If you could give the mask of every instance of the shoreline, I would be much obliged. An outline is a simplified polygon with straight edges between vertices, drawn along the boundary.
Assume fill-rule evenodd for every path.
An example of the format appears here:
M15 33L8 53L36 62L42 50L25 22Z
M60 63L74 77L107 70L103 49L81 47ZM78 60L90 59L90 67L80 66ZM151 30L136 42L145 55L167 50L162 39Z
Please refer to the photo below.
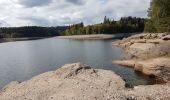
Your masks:
M102 40L115 39L119 39L123 38L128 37L134 34L138 34L136 33L119 33L115 34L99 34L85 35L78 35L64 36L53 36L59 39L68 39L83 40ZM0 43L8 42L19 41L20 41L35 40L48 38L52 38L50 37L25 37L21 38L2 38L0 39Z
M36 40L48 38L49 37L26 37L22 38L2 38L0 39L0 43L11 42L19 41L23 41Z
M128 38L123 39L113 43L113 45L123 48L127 55L128 55L126 59L113 61L114 65L115 64L121 65L133 68L136 71L142 72L143 74L151 76L155 76L155 77L160 79L166 82L170 82L170 54L170 38L167 38L170 35L167 33L144 33L138 35L132 36ZM166 40L163 39L165 39L166 37Z
M170 84L160 85L162 84L156 85L136 86L133 88L126 88L125 86L125 82L120 76L115 74L114 72L107 70L99 69L95 69L91 68L91 66L79 63L75 63L73 64L68 64L54 71L47 72L36 76L32 78L31 79L20 83L16 81L12 82L3 88L0 92L0 100L21 100L25 99L44 100L66 100L64 99L71 100L124 100L144 100L142 99L149 100L161 99L164 100L170 98L170 88Z
M59 36L56 38L63 39L69 39L84 40L99 40L114 39L118 39L122 38L127 37L133 34L137 34L135 33L119 33L115 34L98 34L84 35L78 35L64 36Z

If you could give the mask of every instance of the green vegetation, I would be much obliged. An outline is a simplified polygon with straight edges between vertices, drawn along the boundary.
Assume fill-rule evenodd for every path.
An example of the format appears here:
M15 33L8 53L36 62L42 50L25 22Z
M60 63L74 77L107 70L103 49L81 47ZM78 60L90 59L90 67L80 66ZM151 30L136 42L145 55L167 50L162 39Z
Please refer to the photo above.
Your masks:
M146 23L145 26L145 31L148 32L170 32L170 0L152 0L151 5L151 7L150 7L148 12L150 13L148 14L150 18Z
M119 21L115 21L110 19L106 17L104 19L103 23L101 23L93 25L84 26L84 24L82 23L76 24L69 26L69 27L64 33L64 35L73 35L90 34L106 34L123 33L128 33L139 32L143 32L144 28L145 20L147 19L141 18L131 17L131 16L129 17L122 17Z
M26 26L24 27L8 27L8 28L6 27L0 28L0 38L15 38L30 37L48 37L57 36L61 35L63 31L68 27L66 26L50 27L46 27L30 26Z

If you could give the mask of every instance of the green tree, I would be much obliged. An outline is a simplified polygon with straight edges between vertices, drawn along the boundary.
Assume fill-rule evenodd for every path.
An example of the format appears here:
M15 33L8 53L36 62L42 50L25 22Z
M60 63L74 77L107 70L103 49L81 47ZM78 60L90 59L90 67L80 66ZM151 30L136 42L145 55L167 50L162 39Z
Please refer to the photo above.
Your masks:
M148 14L150 18L147 22L145 26L145 31L152 32L170 32L170 0L152 0L151 5L150 3L150 7L148 11L149 14Z

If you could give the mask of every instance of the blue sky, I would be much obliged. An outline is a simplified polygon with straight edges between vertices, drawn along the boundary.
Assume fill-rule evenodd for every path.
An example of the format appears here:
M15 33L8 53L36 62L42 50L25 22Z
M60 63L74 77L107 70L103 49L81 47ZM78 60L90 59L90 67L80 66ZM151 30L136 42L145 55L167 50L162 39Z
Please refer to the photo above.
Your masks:
M92 24L100 22L102 22L105 15L116 20L120 19L120 17L129 16L143 17L147 17L147 10L149 6L150 2L150 0L0 0L0 10L1 8L0 15L0 26L25 26L29 25L29 26L33 25L44 26L50 26L67 25L77 23L83 21L86 25L88 24Z

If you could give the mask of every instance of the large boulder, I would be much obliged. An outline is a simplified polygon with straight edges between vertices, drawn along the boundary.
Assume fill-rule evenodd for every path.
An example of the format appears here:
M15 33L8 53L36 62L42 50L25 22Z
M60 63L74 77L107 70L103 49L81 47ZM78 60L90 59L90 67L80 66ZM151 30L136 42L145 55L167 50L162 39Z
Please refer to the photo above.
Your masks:
M37 76L33 78L32 79L21 83L15 82L5 87L0 93L0 100L125 100L125 98L119 90L121 90L125 88L125 82L117 75L114 72L110 71L96 69L92 69L90 66L78 63L74 64L70 64L66 65L59 69L55 71L48 72Z

